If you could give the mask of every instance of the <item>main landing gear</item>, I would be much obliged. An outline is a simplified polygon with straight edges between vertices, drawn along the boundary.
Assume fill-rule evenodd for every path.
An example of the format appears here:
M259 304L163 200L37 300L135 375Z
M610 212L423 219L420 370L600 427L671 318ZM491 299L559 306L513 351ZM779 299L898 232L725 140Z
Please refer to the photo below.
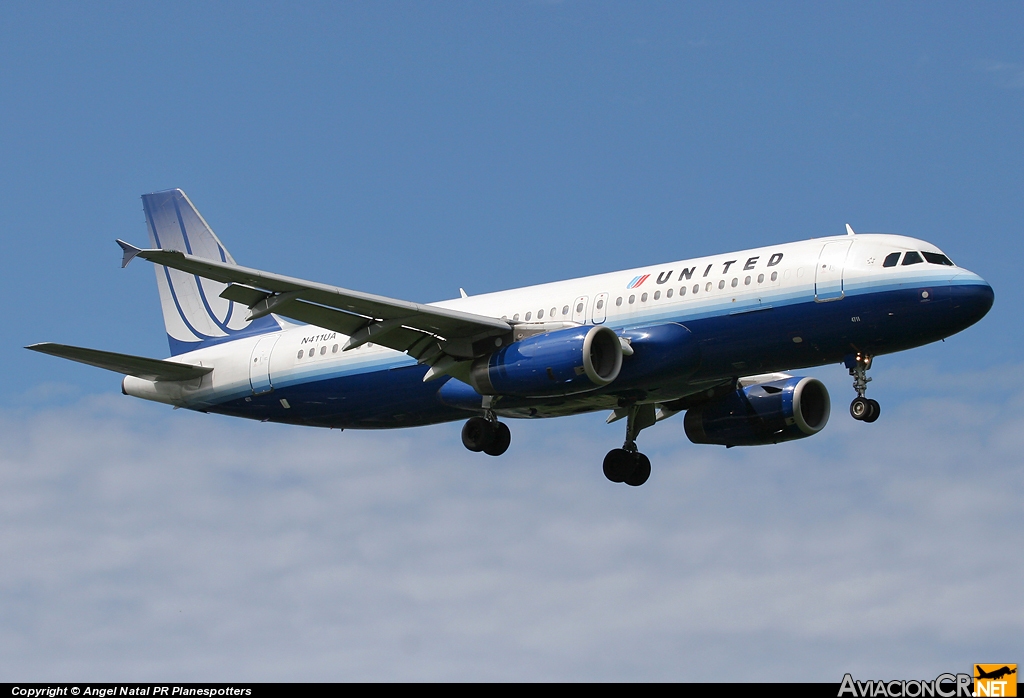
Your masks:
M867 383L873 380L865 374L871 368L872 356L859 353L847 358L845 364L854 380L853 386L858 395L852 402L850 406L851 416L856 420L871 423L877 420L880 414L880 405L876 400L865 398Z
M608 480L636 487L645 483L651 475L651 463L647 456L638 451L635 440L642 429L654 424L656 420L654 404L632 405L627 408L627 423L626 438L622 448L610 450L603 461L603 471Z
M474 417L468 420L462 429L462 440L465 447L469 450L475 452L483 452L492 456L499 456L506 452L510 445L511 435L508 426L498 421L492 412L488 411L487 417Z

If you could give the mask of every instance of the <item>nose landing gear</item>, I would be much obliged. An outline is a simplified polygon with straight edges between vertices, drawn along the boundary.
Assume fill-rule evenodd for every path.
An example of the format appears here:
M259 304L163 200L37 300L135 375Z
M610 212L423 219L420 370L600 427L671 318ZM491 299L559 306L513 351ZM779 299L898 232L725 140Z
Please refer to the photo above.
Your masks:
M880 405L876 400L865 398L867 383L873 380L865 374L871 367L872 357L865 354L858 353L847 358L845 364L854 380L853 386L857 393L857 397L852 402L850 406L850 414L856 420L871 423L877 420L880 415Z

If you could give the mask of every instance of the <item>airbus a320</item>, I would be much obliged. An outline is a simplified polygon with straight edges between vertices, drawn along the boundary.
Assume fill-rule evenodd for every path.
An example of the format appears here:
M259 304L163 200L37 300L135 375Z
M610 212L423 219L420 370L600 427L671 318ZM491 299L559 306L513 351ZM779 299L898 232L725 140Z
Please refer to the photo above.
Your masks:
M824 428L830 416L830 397L822 382L787 371L843 362L853 377L852 418L869 424L879 418L880 404L866 395L873 358L941 340L978 322L993 305L994 291L979 275L956 266L939 248L922 240L889 234L847 234L680 261L505 291L419 304L239 266L183 192L175 189L142 196L151 247L145 250L120 240L123 267L137 257L154 264L171 357L160 360L51 343L33 344L30 349L122 373L122 393L193 410L288 424L348 429L388 429L466 420L461 439L467 449L498 457L510 447L511 433L503 418L546 418L607 410L609 423L625 419L625 441L606 455L602 466L607 479L638 487L649 479L652 464L635 444L641 431L682 411L685 434L693 443L732 446L772 444L812 436Z

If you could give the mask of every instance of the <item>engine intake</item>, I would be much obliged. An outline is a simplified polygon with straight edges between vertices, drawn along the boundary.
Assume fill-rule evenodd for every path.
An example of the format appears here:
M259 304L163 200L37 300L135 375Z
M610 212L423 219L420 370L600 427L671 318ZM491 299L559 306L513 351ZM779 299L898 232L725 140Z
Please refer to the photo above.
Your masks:
M537 397L574 394L591 390L607 385L616 379L621 369L623 356L620 340L614 331L604 326L583 326L534 335L506 346L490 355L476 360L471 368L470 383L480 393L486 395L511 395L527 397Z
M794 377L749 386L707 403L689 409L685 415L684 426L687 437L694 443L732 446L773 444L807 437L817 433L826 425L830 415L830 398L824 385L816 379L808 377Z

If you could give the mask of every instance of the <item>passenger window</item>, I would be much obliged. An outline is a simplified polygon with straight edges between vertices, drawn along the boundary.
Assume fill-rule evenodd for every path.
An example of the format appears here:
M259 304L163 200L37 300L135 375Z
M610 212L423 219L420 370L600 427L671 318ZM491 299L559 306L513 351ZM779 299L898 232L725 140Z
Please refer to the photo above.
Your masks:
M540 311L539 309L537 316L538 320L543 318L544 316L544 311L542 308Z
M304 354L304 350L299 349L301 350L298 351L297 358L299 359L303 358Z
M764 279L764 274L759 274L758 276L757 283L759 284L763 283Z
M616 306L621 306L622 304L622 297L618 297L616 300Z
M568 315L569 310L569 306L567 305L565 305L562 310L562 315Z
M648 294L647 293L643 293L641 296L641 302L646 302L648 298Z
M583 303L579 303L576 308L576 312L578 313L582 313L584 308L584 307Z
M733 278L731 282L731 286L735 288L738 284L738 278Z
M633 304L635 301L635 295L631 295L628 300L629 304Z
M605 300L601 299L596 302L596 308L599 310L603 308L604 306L604 301Z
M724 279L719 281L719 289L724 289L725 285L725 281Z
M550 311L549 315L552 319L555 317L557 308L551 308Z
M513 317L513 322L518 322L520 317L520 316L517 312Z
M778 277L778 273L777 272L773 272L771 276L771 281L776 281Z
M325 355L327 350L327 348L325 344L322 348L321 346L320 354L322 355Z
M524 319L526 320L524 321L530 321L532 316L532 310L531 312L527 312Z
M660 291L656 291L654 295L654 300L659 300L661 295L661 293Z
M680 288L679 293L680 296L685 296L687 290L685 286L684 286Z
M695 284L692 289L692 293L696 294L699 290L699 284Z
M666 297L670 299L673 295L673 289L669 288L671 289L667 289L666 293Z
M955 266L949 258L942 254L939 254L927 252L922 252L923 256L928 263L949 266Z
M902 266L906 266L919 263L923 263L923 260L918 252L912 251L907 252L902 263Z
M338 353L339 349L339 345L338 344L334 344L332 348L332 353Z
M883 267L893 267L897 265L901 254L900 252L893 252L886 256L883 262Z
M745 278L744 285L750 285L751 283L751 278L752 277L748 276L746 277Z

